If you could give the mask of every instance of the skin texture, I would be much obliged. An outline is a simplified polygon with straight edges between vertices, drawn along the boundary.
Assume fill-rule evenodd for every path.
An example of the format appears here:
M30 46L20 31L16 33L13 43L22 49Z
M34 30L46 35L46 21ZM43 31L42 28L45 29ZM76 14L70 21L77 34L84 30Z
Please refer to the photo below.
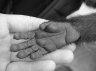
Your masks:
M36 59L48 53L57 50L55 49L59 49L63 46L67 44L72 42L76 42L77 46L78 45L84 42L92 42L96 40L95 38L96 36L95 27L96 29L95 20L96 14L90 14L92 15L82 16L77 17L73 18L75 17L65 20L64 21L65 22L52 22L52 21L44 23L40 25L39 29L36 30L32 32L32 34L34 32L35 34L35 35L33 34L32 35L32 36L30 39L30 40L26 41L22 43L18 44L12 46L11 49L12 52L17 51L15 52L19 51L19 54L18 52L17 57L22 58L24 58L30 56L32 60L35 59ZM28 50L31 46L32 51L27 52L29 51ZM37 50L32 49L33 47L37 47ZM15 36L15 39L18 34L15 34L14 38ZM33 40L32 38L36 38ZM29 43L30 41L31 40L31 43ZM20 36L22 35L20 34L19 34ZM80 39L79 37L80 34ZM43 49L42 51L40 50ZM64 20L60 20L62 21ZM33 35L35 36L34 37L33 36Z
M27 44L29 41L30 40L27 40L24 44L23 46L21 42L20 44L13 46L15 45L12 46L11 51L14 52L19 51L20 52L17 55L17 57L21 58L21 59L26 57L30 55L31 58L35 59L37 59L32 57L32 56L36 56L31 54L36 54L38 57L37 58L39 57L55 50L62 47L63 46L70 43L75 41L78 44L84 42L86 42L95 41L94 36L95 38L95 34L94 32L95 26L94 22L91 22L95 20L92 18L94 14L91 16L83 16L72 18L65 20L64 19L62 20L59 19L59 21L64 21L62 22L51 22L53 21L46 23L44 23L43 27L41 24L40 29L34 30L36 31L21 33L16 33L14 37L15 39L34 39L35 37L35 40L31 40L35 42L35 44L32 42L31 44L33 45ZM85 2L87 5L95 7L95 0L85 0ZM33 50L32 47L37 47L38 49L37 51ZM43 55L43 52L39 53L40 49L41 51L41 47L43 49L44 53ZM17 46L21 44L21 49L19 49L20 47ZM12 48L14 47L18 48L18 49ZM91 27L89 30L88 27L89 27L91 26ZM94 34L91 34L91 32L92 30L93 31L92 33ZM92 25L90 25L88 24L92 23ZM76 41L77 40L79 38L79 41ZM70 35L72 34L74 33L74 35ZM88 28L87 29L87 30L84 29ZM79 34L80 35L80 39L79 36ZM38 54L39 54L41 55L39 56ZM87 23L88 22L89 22L91 23ZM87 24L88 26L86 27ZM28 48L31 47L30 49ZM81 25L81 29L80 27ZM22 51L20 51L18 50L20 50ZM90 18L87 18L88 17ZM86 18L88 19L85 19ZM90 19L91 18L93 19ZM66 21L68 22L65 22ZM88 32L90 33L87 33Z
M56 64L61 64L61 63L65 64L66 63L70 63L73 59L74 58L73 51L69 49L69 48L65 50L66 49L61 49L56 51L52 53L50 53L46 55L41 59L37 61L32 61L31 59L31 63L29 60L29 63L26 59L25 61L18 59L19 60L15 60L15 57L14 57L15 52L11 52L10 50L10 46L13 44L19 43L24 40L19 40L15 41L13 38L13 34L16 33L29 31L37 29L42 22L47 21L43 19L37 19L39 18L32 17L21 15L8 15L0 14L0 24L1 22L0 26L1 30L0 31L0 71L54 71L55 67L56 69ZM61 55L62 54L64 55Z
M30 56L30 57L32 60L37 59L41 57L46 54L48 54L48 53L56 50L61 48L63 48L61 47L66 45L67 42L67 44L71 42L73 42L79 38L79 33L75 32L77 31L73 29L69 23L56 22L47 22L44 24L50 25L52 23L52 27L50 28L49 26L46 30L46 31L46 32L41 29L45 26L42 27L41 25L40 29L38 29L34 31L31 32L33 33L31 38L26 41L25 42L13 45L12 45L10 50L13 52L15 52L19 51L17 55L18 58L22 59L26 57ZM15 34L14 37L16 39L20 39L21 36L21 40L24 34L30 35L31 34L27 34L29 32L26 32L26 34L19 33ZM27 36L22 39L25 39L26 38L27 40L28 36ZM49 29L51 30L47 31L48 29ZM35 33L35 35L33 34ZM49 32L50 31L52 32ZM34 38L33 36L34 35Z
M34 38L35 33L33 32L27 32L21 33L22 32L14 34L14 36L15 34L14 39L20 40L18 39L27 39Z
M40 69L42 71L51 71L50 67L53 69L51 70L54 70L55 64L53 61L48 61L46 64L47 59L46 61L42 61L40 62L38 61L35 63L36 62L32 63L34 62L29 63L25 62L20 62L20 61L18 62L14 61L16 62L12 62L11 58L11 54L12 54L10 51L10 47L13 41L11 40L13 39L12 36L12 31L15 32L19 31L17 32L22 32L26 31L24 30L25 28L27 32L29 30L31 30L26 26L23 25L29 25L28 24L28 23L26 24L26 21L32 20L31 18L30 20L28 16L16 15L8 15L0 14L0 24L1 22L0 26L1 30L0 31L0 71L23 71L23 65L27 67L25 68L29 68L31 70L26 69L25 71L38 71ZM33 26L32 27L30 23L30 28L34 27ZM44 65L46 68L47 69L44 69ZM34 26L36 24L35 22ZM20 25L21 22L21 27ZM47 64L48 66L46 66ZM51 66L49 66L50 64ZM26 20L23 20L24 19ZM52 65L51 64L52 62Z
M95 55L95 52L93 53L94 50L92 50L92 53L89 52L89 49L86 49L88 52L86 53L86 51L84 50L85 48L82 48L82 46L81 47L79 47L79 50L76 50L75 54L77 58L74 60L74 62L72 63L73 65L70 65L72 67L72 70L74 70L74 71L79 71L80 70L80 71L90 71L90 70L93 71L96 70L95 68L96 68L94 65L96 65L95 61L96 63L95 58L94 58L95 56L94 55ZM63 69L61 68L61 71L63 71ZM90 64L92 65L90 66ZM86 62L84 63L84 62ZM93 45L93 44L92 44ZM81 48L81 49L80 48ZM91 55L90 55L91 54ZM94 54L94 55L93 54ZM81 59L82 59L82 60ZM93 62L93 63L92 63ZM89 67L88 66L89 66ZM66 68L65 68L66 69ZM60 69L59 70L60 70ZM58 71L58 70L57 71Z

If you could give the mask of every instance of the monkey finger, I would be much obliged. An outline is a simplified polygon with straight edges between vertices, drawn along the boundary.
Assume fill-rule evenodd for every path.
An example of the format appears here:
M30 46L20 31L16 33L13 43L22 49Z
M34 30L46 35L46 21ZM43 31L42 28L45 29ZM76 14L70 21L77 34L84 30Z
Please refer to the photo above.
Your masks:
M30 39L34 38L35 34L34 32L30 31L31 32L27 32L15 33L13 38L17 40L22 39Z
M26 57L28 57L28 55L34 52L31 48L27 48L27 49L19 51L17 55L18 58L22 59Z
M33 53L31 53L30 58L33 60L35 60L39 58L48 53L44 48L39 48L39 50Z
M40 30L44 30L46 26L50 24L50 21L46 21L48 22L45 22L41 24L40 24L39 28Z
M38 51L41 47L35 44L34 46L31 46L31 48L34 52Z
M44 24L39 25L42 26L39 28L42 28L42 30L50 33L57 33L61 32L66 28L67 24L68 23L56 22L52 22L52 21L47 23L50 23L43 28L41 27L44 25Z
M49 22L52 24L47 25L44 30L45 31L51 33L56 33L60 32L60 29L62 28L58 28L58 24L55 22Z
M30 39L32 40L25 41L21 43L12 45L10 49L10 51L15 52L17 52L18 51L29 47L35 45L35 40L34 39Z
M31 54L37 51L39 51L37 50L41 48L40 47L36 45L35 45L33 46L32 46L23 50L19 51L17 55L18 58L22 59L29 56Z
M39 28L42 30L47 31L45 32L56 33L58 32L58 28L57 27L56 22L50 21L48 22L42 23Z
M37 39L49 37L59 34L60 33L50 33L40 30L39 30L35 32L35 38L37 38Z

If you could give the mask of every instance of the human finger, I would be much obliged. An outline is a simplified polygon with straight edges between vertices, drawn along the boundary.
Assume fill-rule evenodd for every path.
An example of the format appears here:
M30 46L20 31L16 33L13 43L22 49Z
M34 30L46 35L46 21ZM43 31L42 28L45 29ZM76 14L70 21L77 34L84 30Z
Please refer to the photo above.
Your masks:
M31 30L34 30L38 28L40 24L47 21L47 20L34 17L27 16L23 15L6 15L6 17L9 27L12 33L13 32L23 32Z
M48 60L47 61L43 61L31 62L14 62L10 64L9 65L7 69L7 71L54 71L54 70L56 66L54 62L55 61Z
M1 28L0 33L0 38L6 38L4 37L8 36L9 32L8 24L6 22L6 17L4 17L1 13L0 15L0 30Z
M46 55L39 59L43 60L41 59L46 60L52 60L58 64L62 64L66 63L64 64L72 62L73 58L74 60L74 55L72 51L68 49L61 49L57 50Z

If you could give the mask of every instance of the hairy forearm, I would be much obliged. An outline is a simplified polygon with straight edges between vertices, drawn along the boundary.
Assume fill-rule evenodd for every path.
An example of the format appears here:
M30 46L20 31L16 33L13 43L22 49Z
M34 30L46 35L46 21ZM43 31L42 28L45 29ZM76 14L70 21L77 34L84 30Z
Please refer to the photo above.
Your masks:
M78 30L76 31L80 33L80 37L78 41L79 42L89 42L96 41L96 14L90 14L92 15L81 16L68 19L67 21L71 23L70 24L74 27L76 28L74 29Z

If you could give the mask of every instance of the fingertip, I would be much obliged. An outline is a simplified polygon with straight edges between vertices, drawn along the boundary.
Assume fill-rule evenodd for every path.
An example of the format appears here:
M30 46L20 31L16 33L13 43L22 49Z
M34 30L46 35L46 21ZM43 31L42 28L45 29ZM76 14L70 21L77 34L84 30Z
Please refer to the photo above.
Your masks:
M48 24L51 24L49 22L45 22L41 24L40 24L39 28L42 30L44 30Z
M19 50L18 49L17 46L13 45L11 45L10 50L11 52L15 52Z
M58 27L57 22L50 21L45 23L44 23L40 25L40 29L49 33L55 33L59 32L59 28Z

